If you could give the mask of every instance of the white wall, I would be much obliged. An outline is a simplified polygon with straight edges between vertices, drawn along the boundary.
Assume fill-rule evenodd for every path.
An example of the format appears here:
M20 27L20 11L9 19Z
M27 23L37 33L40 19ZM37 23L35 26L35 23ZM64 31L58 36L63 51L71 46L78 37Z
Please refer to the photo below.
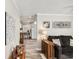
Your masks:
M45 30L47 36L51 35L52 36L65 35L73 35L73 27L71 25L71 28L52 28L52 22L55 21L70 21L72 24L73 19L72 16L68 15L56 14L37 14L37 36L38 44L38 48L41 48L41 36L43 35L39 34L39 30L43 30L44 31ZM47 29L43 27L43 22L45 21L49 21L50 23L50 27L51 28ZM44 38L44 37L43 36L43 38Z
M12 0L5 0L5 10L7 12L7 14L12 17L12 21L10 21L10 19L5 20L8 22L8 23L6 23L9 27L6 27L6 30L7 30L7 35L6 36L7 36L6 41L7 41L7 45L5 46L5 59L8 59L9 56L13 48L14 47L19 44L19 39L20 39L19 34L20 33L20 21L19 20L21 19L19 18L19 14L17 9L13 3ZM13 30L13 27L10 27L10 26L16 26L14 27L14 30ZM14 21L12 22L12 21ZM9 23L9 24L8 23ZM13 31L12 30L13 30ZM14 31L14 32L13 31ZM13 36L14 35L14 36ZM10 38L10 39L9 39Z
M49 36L49 35L53 36L64 35L73 35L73 29L72 25L73 17L71 15L57 14L37 14L37 37L38 41L40 38L39 31L41 28L47 31L47 35ZM71 28L52 28L52 22L54 22L55 21L70 21L71 23ZM50 23L50 28L46 29L43 27L43 22L45 21L49 21Z
M23 25L23 32L28 32L26 31L31 29L31 24L27 24L29 25Z
M37 24L33 24L32 27L32 39L37 39Z

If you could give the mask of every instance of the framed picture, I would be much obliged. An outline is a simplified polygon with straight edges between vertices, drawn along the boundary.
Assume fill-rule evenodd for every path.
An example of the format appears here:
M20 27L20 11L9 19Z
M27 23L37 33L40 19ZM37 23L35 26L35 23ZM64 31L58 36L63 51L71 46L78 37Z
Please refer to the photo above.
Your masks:
M71 28L71 22L69 21L55 21L57 22L53 22L52 25L53 28Z
M43 27L46 28L50 28L50 22L48 21L44 21L43 23Z

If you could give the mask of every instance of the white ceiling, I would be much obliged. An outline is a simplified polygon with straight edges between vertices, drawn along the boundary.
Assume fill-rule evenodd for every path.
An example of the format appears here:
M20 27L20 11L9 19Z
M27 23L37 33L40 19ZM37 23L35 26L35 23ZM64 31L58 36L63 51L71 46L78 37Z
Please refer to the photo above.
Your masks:
M73 9L73 0L13 0L13 2L16 6L18 10L19 8L20 15L23 16L28 16L35 15L37 13L43 13L44 15L44 13L48 14L46 13L51 14L68 14L72 15Z
M34 21L35 18L29 18L29 15L30 17L34 16L35 14L37 14L37 13L42 13L42 14L69 14L69 15L72 15L73 14L73 0L12 0L13 3L13 2L17 9L20 14L21 17L21 24L25 25L32 24ZM29 18L29 19L28 18Z

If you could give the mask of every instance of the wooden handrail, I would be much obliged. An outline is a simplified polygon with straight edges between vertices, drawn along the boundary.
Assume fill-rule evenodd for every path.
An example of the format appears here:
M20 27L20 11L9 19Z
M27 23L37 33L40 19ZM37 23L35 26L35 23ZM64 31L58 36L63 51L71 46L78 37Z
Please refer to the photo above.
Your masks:
M54 59L54 46L53 42L46 40L42 40L42 52L46 57L48 59Z

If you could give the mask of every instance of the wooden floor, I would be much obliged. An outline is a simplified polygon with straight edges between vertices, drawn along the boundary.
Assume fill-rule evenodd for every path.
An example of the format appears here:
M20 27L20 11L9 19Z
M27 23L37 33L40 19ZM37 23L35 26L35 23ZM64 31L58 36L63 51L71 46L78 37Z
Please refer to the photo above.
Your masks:
M39 51L41 49L38 49L37 40L33 40L29 39L31 40L27 39L25 40L24 41L24 42L26 50L26 59L42 59L42 58Z

